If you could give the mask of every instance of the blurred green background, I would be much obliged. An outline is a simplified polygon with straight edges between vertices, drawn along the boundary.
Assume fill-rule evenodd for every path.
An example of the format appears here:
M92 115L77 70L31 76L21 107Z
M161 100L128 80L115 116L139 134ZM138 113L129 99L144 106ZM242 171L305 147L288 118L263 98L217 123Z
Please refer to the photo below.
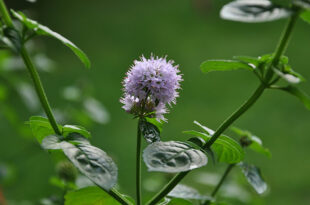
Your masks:
M246 100L259 83L253 74L245 71L223 72L216 72L206 75L202 74L199 68L200 63L207 59L230 59L236 55L256 56L273 52L286 20L262 24L245 24L221 20L218 15L221 6L228 1L186 0L115 0L111 1L103 0L84 1L80 0L39 0L35 3L18 0L6 1L10 7L16 10L24 10L33 18L70 39L86 52L92 63L92 68L88 71L69 50L53 39L38 38L33 45L39 47L55 64L56 70L51 73L42 72L42 80L53 108L62 107L65 101L60 97L63 88L81 81L99 101L103 104L110 114L110 122L91 126L92 143L106 151L116 162L119 168L119 184L122 191L134 195L136 121L122 109L119 100L122 94L121 82L133 61L143 54L148 57L152 53L159 56L167 55L179 65L184 78L178 103L170 109L170 113L166 116L170 122L164 126L163 139L185 140L189 137L181 131L195 128L192 122L196 120L214 129L242 103ZM268 90L249 112L240 118L234 125L249 130L263 139L264 143L273 153L271 160L248 151L246 160L260 166L270 187L269 191L261 200L246 183L241 187L255 198L244 202L251 204L310 204L310 135L310 114L298 100L282 92ZM55 174L54 164L48 153L44 152L37 144L28 139L21 138L15 128L7 120L1 111L0 116L1 141L0 146L0 161L14 167L16 178L11 184L3 187L5 196L9 199L20 200L36 200L59 191L48 183L48 179ZM306 79L310 79L310 26L300 20L297 25L290 45L287 52L293 69L301 73ZM207 167L192 173L185 179L184 183L198 188L202 194L210 194L210 187L203 184L204 178L196 179L203 173L223 173L225 166L221 164L212 165L211 160ZM12 95L14 105L22 121L28 121L30 113L25 109L17 96ZM160 179L160 174L146 172L146 168L143 164L144 177L148 183L145 191L150 195L153 190L148 186L153 183L156 190L157 186L153 179ZM310 94L309 81L299 85ZM235 169L231 176L238 175L239 170ZM20 74L21 78L30 78L25 74Z

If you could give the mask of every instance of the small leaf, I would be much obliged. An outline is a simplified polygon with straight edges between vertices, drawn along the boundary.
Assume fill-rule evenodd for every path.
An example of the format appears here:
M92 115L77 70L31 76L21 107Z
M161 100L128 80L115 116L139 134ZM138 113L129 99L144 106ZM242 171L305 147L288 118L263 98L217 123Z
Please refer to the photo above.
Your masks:
M108 194L102 190L98 187L87 187L75 191L69 192L65 195L65 205L120 205L120 203L118 202Z
M82 135L87 138L90 138L91 137L90 132L85 129L84 127L76 125L64 125L63 128L62 133L63 131L63 136L65 137L71 133L78 133Z
M264 22L277 20L283 18L289 17L291 13L292 12L287 9L273 5L272 4L269 0L238 0L229 3L223 7L220 13L221 18L228 20L243 22L252 23Z
M48 28L48 27L42 25L35 21L28 18L21 12L16 12L13 10L11 10L12 13L15 18L16 18L22 23L29 29L34 31L36 34L40 35L44 35L52 37L59 40L60 41L65 45L71 49L82 62L87 68L90 68L90 62L88 58L85 53L74 44L70 41L64 37Z
M48 119L40 116L32 116L28 122L26 123L29 124L33 134L36 137L39 142L40 143L41 143L43 139L47 136L55 134L55 133L51 125L50 124ZM59 124L58 127L60 131L62 128Z
M249 164L243 162L238 165L241 167L242 171L250 185L254 188L257 193L260 194L264 193L267 189L267 185L262 176L259 168L253 165L249 165Z
M201 124L197 121L194 121L194 125L195 124L205 131L207 135L213 135L214 133L215 132L211 129Z
M305 11L301 13L300 16L305 22L310 23L310 11Z
M254 69L250 66L246 64L239 61L231 60L207 60L200 65L202 72L207 73L213 71L225 71L241 69L249 70L253 70Z
M157 127L160 132L162 132L164 121L163 120L159 121L155 118L153 118L145 117L146 121L150 123L151 123Z
M285 72L283 72L279 70L274 68L275 69L273 69L276 74L285 80L289 83L293 84L297 84L304 80L304 78L299 74L290 69L289 69Z
M270 158L271 156L269 149L264 147L261 139L250 132L236 127L232 127L231 130L235 132L236 134L240 136L240 143L246 146L254 151L258 153L264 154L266 156Z
M299 89L295 87L291 86L286 86L288 87L281 88L281 90L285 91L293 95L299 99L305 106L309 111L310 109L310 95L309 97L306 93Z
M246 63L250 66L254 68L255 68L259 65L259 61L256 57L244 56L234 56L233 58L244 63Z
M174 198L190 199L197 200L210 200L213 198L206 196L202 195L195 189L191 187L185 185L179 184L166 196L168 196Z
M294 5L296 5L304 9L309 10L310 10L310 0L295 0L293 1Z
M160 141L160 132L158 128L158 127L151 123L143 119L141 120L139 120L139 128L146 141L149 143L154 143L152 142Z
M155 171L171 173L182 172L187 171L201 167L207 165L207 157L202 151L195 149L189 145L183 142L171 141L166 142L156 142L150 145L144 150L143 157L149 171Z
M105 152L98 148L86 143L82 143L77 145L74 145L68 142L61 142L61 147L65 154L80 172L86 176L96 184L106 190L110 190L116 183L117 179L117 167L113 161Z

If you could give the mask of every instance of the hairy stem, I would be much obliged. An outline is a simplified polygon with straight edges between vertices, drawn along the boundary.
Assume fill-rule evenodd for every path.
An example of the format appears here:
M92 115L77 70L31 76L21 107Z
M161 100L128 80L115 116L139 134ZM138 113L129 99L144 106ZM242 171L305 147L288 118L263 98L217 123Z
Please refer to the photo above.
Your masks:
M139 118L139 120L137 130L137 139L136 156L136 199L137 205L141 205L141 171L141 137L140 122L141 118Z
M212 136L210 140L203 146L204 150L210 148L212 145L228 127L232 124L243 114L257 101L267 87L269 81L272 79L273 73L272 67L278 64L281 57L285 51L289 42L289 40L293 30L293 28L298 18L299 12L300 11L296 11L290 18L286 27L283 34L280 39L277 47L275 51L274 57L271 63L267 69L267 73L265 77L265 81L261 83L248 100L238 109L229 117L223 122ZM158 202L170 192L189 172L182 172L176 175L173 179L169 181L167 185L148 202L147 205L154 205Z

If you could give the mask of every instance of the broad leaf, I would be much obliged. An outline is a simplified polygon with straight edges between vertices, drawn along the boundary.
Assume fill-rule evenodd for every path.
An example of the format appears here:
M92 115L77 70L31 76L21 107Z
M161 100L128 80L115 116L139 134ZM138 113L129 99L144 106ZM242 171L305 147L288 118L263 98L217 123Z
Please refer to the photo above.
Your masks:
M78 133L82 135L87 138L90 138L91 136L89 131L87 131L84 127L75 125L64 125L62 130L63 134L64 138L65 137L71 133Z
M69 192L65 195L65 205L120 205L120 203L118 202L108 194L104 191L102 190L98 187L87 187L75 191Z
M285 91L293 95L299 99L305 106L306 108L310 110L310 96L306 94L306 93L299 89L295 87L291 86L288 86L284 88L281 88L281 90Z
M117 182L117 167L113 161L105 152L100 149L89 144L82 143L78 145L74 145L70 143L63 143L62 141L61 147L65 154L75 166L82 173L90 179L96 184L106 190L110 190Z
M240 143L244 146L249 148L258 153L264 154L265 156L270 157L271 157L271 153L270 153L269 149L264 147L261 139L250 132L245 130L242 130L236 127L232 127L231 130L235 132L236 134L240 136Z
M175 198L170 201L169 202L167 205L192 205L194 204L189 201L184 199L179 198Z
M158 141L160 141L160 131L157 126L145 120L139 120L139 128L141 132L141 133L145 139L148 143L152 143Z
M207 157L202 151L195 149L189 145L183 142L171 141L166 142L156 142L150 145L144 150L143 157L149 171L155 171L171 173L182 172L187 171L201 167L207 165Z
M231 60L207 60L200 65L201 70L205 73L207 73L213 71L225 71L242 69L247 70L253 70L253 68L247 64L244 63L239 61Z
M105 152L98 148L91 145L86 138L78 134L74 133L65 138L51 135L44 138L42 142L42 147L47 150L62 149L64 153L80 172L86 176L92 181L99 186L106 190L110 190L116 183L117 179L117 167L113 161Z
M192 199L195 200L211 200L211 197L206 196L202 195L195 189L191 187L185 185L179 184L166 196L168 196L174 198Z
M40 116L32 116L28 122L27 123L29 124L33 134L37 139L40 143L41 143L44 138L44 137L55 134L55 133L48 119ZM59 124L58 127L60 131L62 128Z
M301 13L300 16L305 22L310 23L310 11L305 11Z
M223 19L242 22L253 23L272 21L287 17L292 13L289 10L281 7L278 7L274 5L268 0L238 0L231 2L224 6L221 11L220 15Z
M267 189L267 185L262 176L259 168L253 165L250 165L246 163L240 163L239 167L240 166L242 170L242 171L250 185L254 188L257 193L260 194L264 193Z
M87 68L90 68L90 62L88 58L85 53L74 44L70 41L64 37L48 28L48 27L42 25L35 21L28 18L21 12L16 12L13 10L11 10L12 13L15 18L16 18L22 23L29 29L34 31L36 34L40 35L44 35L52 37L60 41L65 45L70 48L83 63Z

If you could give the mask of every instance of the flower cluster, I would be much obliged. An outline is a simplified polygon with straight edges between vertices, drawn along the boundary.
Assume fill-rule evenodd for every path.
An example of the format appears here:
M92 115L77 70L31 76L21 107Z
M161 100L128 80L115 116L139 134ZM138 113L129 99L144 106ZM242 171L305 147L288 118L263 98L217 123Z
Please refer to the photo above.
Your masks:
M151 56L150 60L142 56L140 61L136 60L131 68L127 73L123 82L124 90L124 95L120 100L124 105L123 107L126 111L135 115L155 117L159 120L165 120L163 116L167 111L166 104L176 103L176 99L179 95L177 90L180 89L180 81L183 80L177 65L173 65L174 61L171 60L167 61L166 57L162 58Z

